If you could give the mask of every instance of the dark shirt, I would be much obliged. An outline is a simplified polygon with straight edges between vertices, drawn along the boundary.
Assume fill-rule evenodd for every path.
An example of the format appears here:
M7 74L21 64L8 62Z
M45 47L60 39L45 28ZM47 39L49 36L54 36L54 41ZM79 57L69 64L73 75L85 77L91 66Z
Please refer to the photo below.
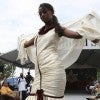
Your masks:
M26 75L26 79L25 77L27 84L31 84L30 83L33 79L34 78L30 75Z

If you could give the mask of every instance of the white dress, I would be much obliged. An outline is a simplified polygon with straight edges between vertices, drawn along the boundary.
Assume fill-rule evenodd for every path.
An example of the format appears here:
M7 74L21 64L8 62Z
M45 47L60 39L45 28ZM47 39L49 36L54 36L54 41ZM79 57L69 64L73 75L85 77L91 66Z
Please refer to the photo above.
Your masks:
M81 39L70 39L63 37L57 37L59 36L55 33L54 29L51 30L47 33L43 35L36 35L34 43L35 43L34 46L32 46L28 48L27 49L23 48L23 44L26 40L30 40L27 37L25 41L23 40L19 45L19 52L18 57L21 61L21 63L24 63L27 58L27 53L28 55L28 56L33 63L35 63L35 79L33 84L31 93L36 93L37 90L40 89L40 71L42 76L41 81L41 87L44 91L44 95L46 95L43 100L63 100L63 98L52 98L48 96L58 97L62 97L64 95L65 85L66 83L65 68L67 68L75 62L78 58L81 52L84 45L84 41L86 38L92 40L96 39L100 39L100 17L95 13L89 13L89 14L78 20L77 20L64 24L65 27L67 27L72 30L77 31L84 37ZM25 99L28 100L37 100L37 97L35 96L29 96ZM100 45L100 42L97 44Z
M35 66L35 77L34 82L33 84L31 93L36 93L36 91L40 89L40 83L41 85L41 89L43 89L44 93L43 93L48 99L48 96L53 97L60 98L64 96L64 92L66 83L66 76L64 67L57 51L57 48L60 38L57 33L54 32L54 29L51 30L45 34L43 35L37 35L35 41L34 40L35 45L34 43L35 48L36 48L34 52L36 53L34 54L35 58L34 60ZM25 100L32 100L29 98L35 98L31 96L30 96ZM36 99L31 99L34 100ZM41 76L40 75L41 72ZM39 78L41 77L41 79ZM41 80L41 82L39 81ZM47 98L46 100L48 100Z

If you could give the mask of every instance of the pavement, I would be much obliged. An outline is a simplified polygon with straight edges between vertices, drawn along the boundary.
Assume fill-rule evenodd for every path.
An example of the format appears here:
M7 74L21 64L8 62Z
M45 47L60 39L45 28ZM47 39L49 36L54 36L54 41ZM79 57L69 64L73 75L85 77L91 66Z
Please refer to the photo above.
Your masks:
M65 93L64 100L88 100L86 98L93 96L93 95L83 92L74 92L76 91L68 93L67 92Z

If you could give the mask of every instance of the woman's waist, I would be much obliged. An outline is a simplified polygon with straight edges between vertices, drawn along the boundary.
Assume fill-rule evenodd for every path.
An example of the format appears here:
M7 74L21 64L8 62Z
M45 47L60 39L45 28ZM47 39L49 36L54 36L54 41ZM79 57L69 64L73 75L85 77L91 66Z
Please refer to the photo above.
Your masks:
M41 48L39 49L38 47L37 54L39 56L47 54L49 55L50 54L57 54L57 48L55 47L46 47L42 49Z
M48 64L51 60L52 62L55 61L53 62L57 61L57 60L59 57L57 52L53 50L47 50L43 51L41 53L37 54L37 59L39 63L41 63L45 62L46 63L47 62Z
M53 77L56 75L58 76L59 75L65 74L65 71L64 66L56 63L57 64L53 63L54 64L49 63L47 64L38 65L35 71L35 76L37 76L41 73L44 77L48 76Z

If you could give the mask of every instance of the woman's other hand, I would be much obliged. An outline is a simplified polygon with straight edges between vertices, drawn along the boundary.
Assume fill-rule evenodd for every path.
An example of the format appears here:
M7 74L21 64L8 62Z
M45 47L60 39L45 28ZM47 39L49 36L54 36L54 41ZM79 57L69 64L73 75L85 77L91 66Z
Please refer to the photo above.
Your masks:
M95 39L91 41L94 43L98 43L100 40L99 39Z

